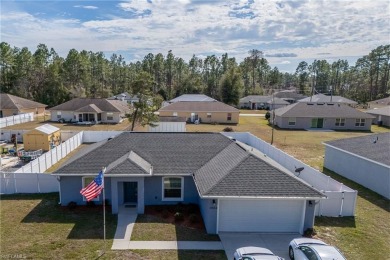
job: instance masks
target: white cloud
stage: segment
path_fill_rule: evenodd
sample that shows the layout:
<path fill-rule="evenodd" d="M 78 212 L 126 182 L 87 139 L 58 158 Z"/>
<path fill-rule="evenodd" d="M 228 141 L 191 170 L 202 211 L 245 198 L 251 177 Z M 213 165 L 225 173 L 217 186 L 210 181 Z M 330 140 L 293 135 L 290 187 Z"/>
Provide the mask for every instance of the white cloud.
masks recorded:
<path fill-rule="evenodd" d="M 72 7 L 78 8 L 91 9 L 91 10 L 98 9 L 98 7 L 89 5 L 76 5 Z"/>

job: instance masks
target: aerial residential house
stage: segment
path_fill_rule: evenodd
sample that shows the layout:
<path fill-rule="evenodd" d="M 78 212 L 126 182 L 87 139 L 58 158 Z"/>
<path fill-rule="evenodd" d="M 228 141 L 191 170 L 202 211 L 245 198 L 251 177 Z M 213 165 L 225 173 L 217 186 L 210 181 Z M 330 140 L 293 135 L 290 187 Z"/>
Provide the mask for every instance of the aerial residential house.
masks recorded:
<path fill-rule="evenodd" d="M 184 94 L 180 96 L 179 96 L 168 101 L 164 101 L 162 105 L 162 107 L 166 106 L 173 103 L 180 102 L 203 102 L 212 101 L 216 101 L 216 100 L 210 97 L 203 94 Z"/>
<path fill-rule="evenodd" d="M 330 103 L 318 103 L 298 102 L 285 107 L 274 110 L 275 117 L 274 124 L 280 128 L 291 129 L 322 129 L 345 130 L 370 130 L 374 116 L 368 114 L 360 111 L 347 105 Z"/>
<path fill-rule="evenodd" d="M 375 117 L 373 121 L 373 124 L 381 125 L 386 126 L 390 126 L 390 105 L 388 106 L 387 106 L 375 109 L 371 109 L 366 111 L 365 112 Z"/>
<path fill-rule="evenodd" d="M 289 105 L 290 103 L 280 98 L 273 96 L 272 96 L 250 95 L 245 97 L 244 97 L 239 100 L 239 107 L 242 108 L 250 109 L 255 110 L 270 110 L 279 108 L 285 106 Z"/>
<path fill-rule="evenodd" d="M 118 123 L 122 122 L 126 115 L 130 110 L 127 104 L 122 101 L 118 100 L 111 100 L 95 98 L 76 98 L 59 105 L 49 109 L 51 116 L 51 121 L 72 122 L 83 124 L 111 123 Z"/>
<path fill-rule="evenodd" d="M 387 98 L 384 98 L 368 102 L 368 107 L 372 109 L 386 107 L 386 106 L 390 106 L 390 97 L 385 97 Z"/>
<path fill-rule="evenodd" d="M 0 93 L 0 118 L 5 117 L 26 113 L 43 114 L 45 113 L 45 109 L 47 105 L 19 97 L 10 94 Z"/>
<path fill-rule="evenodd" d="M 351 106 L 356 106 L 358 103 L 354 101 L 340 96 L 328 95 L 321 94 L 317 94 L 315 95 L 298 100 L 297 101 L 297 102 L 310 103 L 324 103 L 343 104 Z"/>
<path fill-rule="evenodd" d="M 113 138 L 90 146 L 63 166 L 52 174 L 58 178 L 60 185 L 60 202 L 63 207 L 74 201 L 80 205 L 87 203 L 79 192 L 97 175 L 103 165 L 108 168 L 105 173 L 105 195 L 112 206 L 112 213 L 116 214 L 125 205 L 133 205 L 139 214 L 143 214 L 147 205 L 169 205 L 193 203 L 199 205 L 207 232 L 213 234 L 221 232 L 301 232 L 314 226 L 315 202 L 327 197 L 266 156 L 259 156 L 253 153 L 253 149 L 219 133 L 155 133 L 125 132 Z M 101 194 L 94 202 L 102 203 Z"/>
<path fill-rule="evenodd" d="M 176 102 L 161 108 L 158 112 L 159 112 L 159 116 L 164 117 L 169 116 L 182 117 L 186 118 L 187 122 L 191 122 L 193 123 L 197 122 L 202 123 L 213 123 L 236 124 L 239 122 L 239 110 L 233 107 L 218 101 L 182 101 L 180 102 Z"/>
<path fill-rule="evenodd" d="M 38 150 L 42 149 L 43 151 L 47 151 L 52 149 L 52 148 L 61 144 L 61 134 L 60 129 L 56 127 L 49 124 L 44 124 L 34 129 L 29 131 L 23 135 L 24 150 Z"/>
<path fill-rule="evenodd" d="M 387 133 L 373 134 L 350 138 L 328 141 L 324 143 L 325 149 L 324 167 L 333 171 L 374 191 L 388 199 L 390 199 L 390 132 Z"/>
<path fill-rule="evenodd" d="M 284 90 L 275 93 L 274 96 L 275 97 L 282 99 L 290 103 L 290 104 L 295 103 L 299 100 L 300 100 L 307 97 L 302 94 L 297 93 L 295 90 Z"/>
<path fill-rule="evenodd" d="M 139 102 L 139 97 L 138 99 L 137 95 L 131 95 L 127 92 L 123 92 L 123 93 L 107 98 L 107 100 L 119 100 L 125 102 L 129 103 L 127 104 L 132 104 L 136 102 Z"/>

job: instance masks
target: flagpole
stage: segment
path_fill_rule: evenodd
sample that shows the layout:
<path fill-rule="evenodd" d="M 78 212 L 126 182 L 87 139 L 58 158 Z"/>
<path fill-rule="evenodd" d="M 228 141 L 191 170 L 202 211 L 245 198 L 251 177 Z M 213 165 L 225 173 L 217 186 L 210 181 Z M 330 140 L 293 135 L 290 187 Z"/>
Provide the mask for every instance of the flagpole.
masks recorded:
<path fill-rule="evenodd" d="M 104 232 L 104 250 L 103 254 L 105 253 L 106 249 L 106 218 L 105 214 L 106 216 L 105 205 L 105 188 L 104 184 L 105 186 L 104 177 L 105 170 L 104 168 L 102 169 L 103 173 L 103 179 L 102 177 L 103 181 L 103 220 L 104 224 L 103 222 Z"/>

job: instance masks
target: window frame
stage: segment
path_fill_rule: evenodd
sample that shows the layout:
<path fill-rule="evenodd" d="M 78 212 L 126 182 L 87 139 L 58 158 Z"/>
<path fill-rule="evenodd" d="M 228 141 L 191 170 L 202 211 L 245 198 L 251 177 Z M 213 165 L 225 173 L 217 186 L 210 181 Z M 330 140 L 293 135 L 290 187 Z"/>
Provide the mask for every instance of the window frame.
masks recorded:
<path fill-rule="evenodd" d="M 291 126 L 295 126 L 296 124 L 296 117 L 289 117 L 288 120 L 288 125 Z"/>
<path fill-rule="evenodd" d="M 178 112 L 174 112 L 173 111 L 172 116 L 177 117 L 178 116 Z"/>
<path fill-rule="evenodd" d="M 335 126 L 338 127 L 343 127 L 345 126 L 346 118 L 336 118 L 335 121 Z"/>
<path fill-rule="evenodd" d="M 212 113 L 207 113 L 207 118 L 211 118 L 212 117 Z"/>
<path fill-rule="evenodd" d="M 231 121 L 232 119 L 232 113 L 227 113 L 227 121 Z"/>
<path fill-rule="evenodd" d="M 106 116 L 107 121 L 113 121 L 114 120 L 114 116 L 113 112 L 108 112 L 107 111 Z"/>
<path fill-rule="evenodd" d="M 364 127 L 366 122 L 366 119 L 364 118 L 357 118 L 355 121 L 355 127 Z"/>
<path fill-rule="evenodd" d="M 84 188 L 92 182 L 95 178 L 95 176 L 85 176 L 83 177 L 82 178 L 82 189 Z M 100 201 L 100 195 L 95 198 L 90 201 Z M 80 194 L 85 202 L 87 201 L 85 197 L 86 196 L 84 196 Z M 89 180 L 87 179 L 91 179 L 91 181 L 87 183 L 86 184 L 86 180 Z"/>
<path fill-rule="evenodd" d="M 165 176 L 163 177 L 162 178 L 162 201 L 183 201 L 184 199 L 184 177 L 178 176 Z M 180 179 L 181 183 L 180 192 L 181 190 L 180 198 L 178 197 L 165 197 L 165 179 Z"/>
<path fill-rule="evenodd" d="M 62 117 L 62 111 L 57 111 L 56 116 L 57 114 L 57 119 L 61 119 Z"/>

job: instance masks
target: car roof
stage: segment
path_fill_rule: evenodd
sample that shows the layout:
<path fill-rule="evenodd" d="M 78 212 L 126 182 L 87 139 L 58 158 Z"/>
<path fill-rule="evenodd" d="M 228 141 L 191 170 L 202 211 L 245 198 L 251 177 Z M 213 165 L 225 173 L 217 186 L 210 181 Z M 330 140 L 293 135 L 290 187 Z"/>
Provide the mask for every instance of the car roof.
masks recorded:
<path fill-rule="evenodd" d="M 242 255 L 250 255 L 258 253 L 264 254 L 268 254 L 273 255 L 272 251 L 268 250 L 270 249 L 259 247 L 249 246 L 247 247 L 243 247 L 236 250 Z"/>
<path fill-rule="evenodd" d="M 326 245 L 326 243 L 322 241 L 317 239 L 307 238 L 298 238 L 294 239 L 294 240 L 297 245 L 308 244 L 315 244 Z"/>
<path fill-rule="evenodd" d="M 321 258 L 323 260 L 345 260 L 344 256 L 333 246 L 327 245 L 322 245 L 314 244 L 312 245 L 307 245 L 309 246 L 315 250 Z"/>

